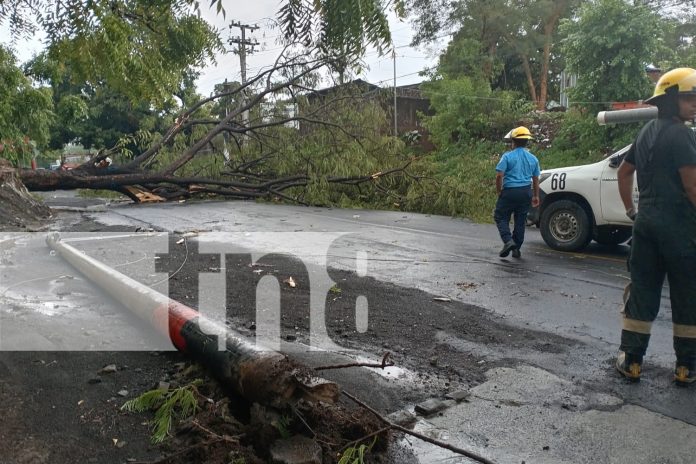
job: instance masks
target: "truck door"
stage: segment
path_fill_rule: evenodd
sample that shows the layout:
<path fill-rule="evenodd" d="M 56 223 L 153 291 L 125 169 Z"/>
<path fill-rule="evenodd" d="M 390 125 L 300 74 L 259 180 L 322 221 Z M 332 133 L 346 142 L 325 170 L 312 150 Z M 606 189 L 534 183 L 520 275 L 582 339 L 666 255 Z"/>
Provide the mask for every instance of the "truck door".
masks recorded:
<path fill-rule="evenodd" d="M 625 213 L 625 209 L 621 200 L 618 189 L 618 178 L 617 176 L 618 168 L 629 147 L 627 146 L 612 155 L 607 159 L 601 174 L 600 183 L 600 198 L 603 222 L 611 224 L 620 224 L 631 225 L 632 223 Z M 634 178 L 634 193 L 633 197 L 635 206 L 637 210 L 638 193 Z"/>

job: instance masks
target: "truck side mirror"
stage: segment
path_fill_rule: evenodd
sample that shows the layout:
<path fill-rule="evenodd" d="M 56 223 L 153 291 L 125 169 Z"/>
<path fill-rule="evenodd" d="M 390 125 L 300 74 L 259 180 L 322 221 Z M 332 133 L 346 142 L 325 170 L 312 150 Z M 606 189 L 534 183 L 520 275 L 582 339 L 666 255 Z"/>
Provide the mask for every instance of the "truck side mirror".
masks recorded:
<path fill-rule="evenodd" d="M 624 156 L 622 155 L 618 155 L 611 157 L 609 163 L 609 167 L 614 168 L 618 168 L 622 161 Z"/>

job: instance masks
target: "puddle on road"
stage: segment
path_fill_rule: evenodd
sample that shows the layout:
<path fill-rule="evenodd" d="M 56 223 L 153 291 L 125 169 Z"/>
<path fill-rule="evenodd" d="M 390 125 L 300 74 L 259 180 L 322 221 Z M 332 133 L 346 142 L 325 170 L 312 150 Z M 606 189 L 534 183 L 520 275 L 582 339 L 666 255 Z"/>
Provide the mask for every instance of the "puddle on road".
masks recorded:
<path fill-rule="evenodd" d="M 70 300 L 55 299 L 53 295 L 49 298 L 28 295 L 9 291 L 0 296 L 0 310 L 8 314 L 22 315 L 29 314 L 39 314 L 43 316 L 51 317 L 68 315 L 73 313 L 81 307 Z M 85 296 L 83 295 L 73 295 L 74 296 Z"/>
<path fill-rule="evenodd" d="M 384 368 L 378 367 L 365 367 L 370 371 L 383 377 L 390 380 L 396 380 L 402 383 L 413 385 L 420 383 L 419 377 L 415 372 L 408 369 L 396 366 L 388 366 Z M 333 353 L 349 359 L 357 363 L 372 364 L 377 364 L 381 362 L 378 358 L 361 355 L 351 351 L 336 351 L 324 350 L 318 347 L 312 347 L 302 343 L 294 342 L 290 345 L 287 345 L 288 350 L 280 350 L 291 355 L 293 351 L 297 351 L 297 346 L 302 347 L 301 351 L 320 351 L 328 353 Z"/>
<path fill-rule="evenodd" d="M 397 446 L 401 447 L 411 453 L 421 464 L 442 463 L 472 463 L 477 462 L 466 457 L 409 435 L 405 435 L 397 441 Z M 451 431 L 436 427 L 425 419 L 419 418 L 412 430 L 426 436 L 446 443 L 451 439 Z M 481 442 L 485 447 L 486 437 L 472 437 L 474 442 Z"/>
<path fill-rule="evenodd" d="M 77 279 L 71 275 L 55 275 L 14 282 L 4 288 L 0 286 L 0 309 L 8 313 L 19 313 L 34 312 L 46 316 L 59 316 L 75 310 L 78 306 L 73 300 L 87 296 L 81 293 L 66 290 L 66 283 Z M 63 298 L 68 296 L 72 298 Z"/>
<path fill-rule="evenodd" d="M 415 383 L 418 377 L 414 372 L 404 368 L 396 366 L 388 366 L 384 368 L 368 368 L 373 372 L 388 379 L 401 381 Z M 375 359 L 357 355 L 348 355 L 359 363 L 371 363 L 369 364 L 379 363 Z"/>

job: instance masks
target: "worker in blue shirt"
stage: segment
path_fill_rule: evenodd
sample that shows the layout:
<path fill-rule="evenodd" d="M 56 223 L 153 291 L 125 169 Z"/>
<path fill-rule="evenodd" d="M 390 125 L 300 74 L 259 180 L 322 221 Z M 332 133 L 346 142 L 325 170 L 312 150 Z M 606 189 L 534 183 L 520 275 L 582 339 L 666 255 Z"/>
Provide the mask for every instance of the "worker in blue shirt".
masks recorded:
<path fill-rule="evenodd" d="M 535 207 L 539 206 L 539 184 L 540 166 L 537 158 L 525 148 L 532 135 L 526 127 L 521 126 L 511 130 L 510 135 L 514 148 L 508 152 L 504 153 L 496 167 L 496 189 L 498 196 L 494 213 L 494 218 L 501 238 L 504 244 L 499 254 L 500 257 L 506 257 L 512 252 L 513 257 L 520 258 L 524 236 L 527 214 L 531 206 Z M 512 234 L 510 230 L 510 219 L 514 215 L 514 228 Z"/>

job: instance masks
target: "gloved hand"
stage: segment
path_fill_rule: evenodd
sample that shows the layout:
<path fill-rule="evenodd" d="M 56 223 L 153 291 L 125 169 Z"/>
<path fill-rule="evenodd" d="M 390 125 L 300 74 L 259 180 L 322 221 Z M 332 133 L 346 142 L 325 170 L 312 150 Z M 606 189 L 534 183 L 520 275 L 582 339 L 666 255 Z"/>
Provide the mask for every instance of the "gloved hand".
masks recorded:
<path fill-rule="evenodd" d="M 631 209 L 626 210 L 626 215 L 633 221 L 634 221 L 637 214 L 635 208 L 629 208 Z"/>

